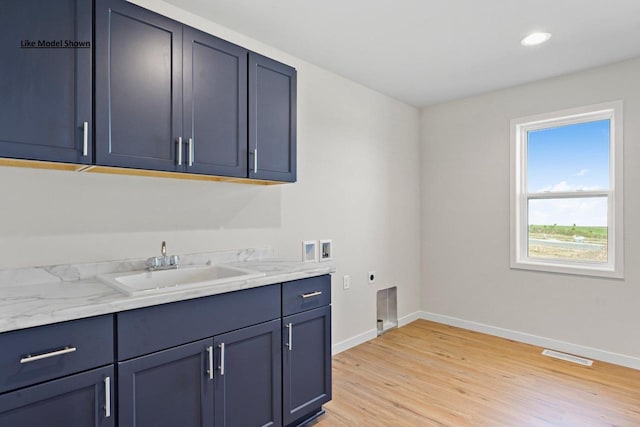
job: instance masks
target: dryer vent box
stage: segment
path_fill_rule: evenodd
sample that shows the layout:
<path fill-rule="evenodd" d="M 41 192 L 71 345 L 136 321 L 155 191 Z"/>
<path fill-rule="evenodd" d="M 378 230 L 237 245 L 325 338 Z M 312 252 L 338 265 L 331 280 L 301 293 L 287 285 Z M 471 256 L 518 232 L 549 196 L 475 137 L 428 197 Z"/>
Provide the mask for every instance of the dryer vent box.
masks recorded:
<path fill-rule="evenodd" d="M 397 302 L 397 288 L 396 286 L 377 291 L 377 334 L 380 335 L 389 330 L 398 327 Z"/>

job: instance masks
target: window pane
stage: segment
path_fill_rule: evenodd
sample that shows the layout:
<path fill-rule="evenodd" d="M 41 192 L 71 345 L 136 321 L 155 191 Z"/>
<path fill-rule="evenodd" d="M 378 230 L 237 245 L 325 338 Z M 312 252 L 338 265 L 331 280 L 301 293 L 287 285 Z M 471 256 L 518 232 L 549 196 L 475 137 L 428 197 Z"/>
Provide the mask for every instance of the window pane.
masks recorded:
<path fill-rule="evenodd" d="M 590 197 L 588 198 L 532 199 L 528 201 L 528 256 L 532 258 L 560 259 L 575 261 L 597 262 L 606 263 L 608 258 L 607 197 Z"/>
<path fill-rule="evenodd" d="M 595 121 L 531 131 L 527 132 L 527 192 L 536 192 L 605 190 L 609 190 L 609 162 L 610 120 Z"/>

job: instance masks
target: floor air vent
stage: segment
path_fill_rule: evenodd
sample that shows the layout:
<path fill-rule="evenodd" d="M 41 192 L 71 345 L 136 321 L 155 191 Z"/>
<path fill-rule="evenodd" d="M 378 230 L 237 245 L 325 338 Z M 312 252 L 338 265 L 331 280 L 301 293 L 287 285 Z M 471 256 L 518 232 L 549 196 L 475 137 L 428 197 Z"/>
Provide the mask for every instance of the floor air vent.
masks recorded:
<path fill-rule="evenodd" d="M 588 359 L 568 354 L 559 352 L 552 350 L 546 349 L 542 352 L 542 356 L 543 355 L 563 360 L 579 364 L 585 366 L 592 366 L 593 361 Z"/>

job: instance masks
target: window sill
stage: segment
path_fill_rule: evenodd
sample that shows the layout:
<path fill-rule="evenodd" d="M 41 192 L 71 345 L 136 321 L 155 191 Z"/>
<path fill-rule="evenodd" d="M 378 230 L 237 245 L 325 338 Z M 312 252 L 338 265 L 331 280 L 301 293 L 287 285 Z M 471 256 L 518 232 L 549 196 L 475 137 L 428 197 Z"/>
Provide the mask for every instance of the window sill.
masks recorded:
<path fill-rule="evenodd" d="M 528 260 L 526 261 L 511 261 L 511 269 L 515 269 L 537 271 L 584 276 L 599 277 L 618 279 L 623 279 L 624 275 L 621 268 L 617 270 L 609 266 L 598 265 L 585 263 L 586 264 L 574 264 L 568 265 L 564 263 L 560 263 L 549 260 Z"/>

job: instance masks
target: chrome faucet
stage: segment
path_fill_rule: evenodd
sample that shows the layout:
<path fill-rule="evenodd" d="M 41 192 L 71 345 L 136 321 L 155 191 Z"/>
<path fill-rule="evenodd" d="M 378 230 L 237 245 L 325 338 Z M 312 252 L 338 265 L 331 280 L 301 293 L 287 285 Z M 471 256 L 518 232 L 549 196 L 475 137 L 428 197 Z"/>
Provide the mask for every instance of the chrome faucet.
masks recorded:
<path fill-rule="evenodd" d="M 177 269 L 179 265 L 179 258 L 177 255 L 167 256 L 166 242 L 162 240 L 161 251 L 162 256 L 158 257 L 152 257 L 147 259 L 146 263 L 148 271 L 160 270 L 173 269 Z"/>

